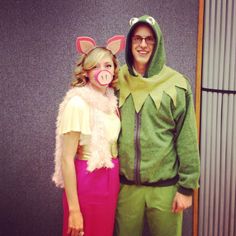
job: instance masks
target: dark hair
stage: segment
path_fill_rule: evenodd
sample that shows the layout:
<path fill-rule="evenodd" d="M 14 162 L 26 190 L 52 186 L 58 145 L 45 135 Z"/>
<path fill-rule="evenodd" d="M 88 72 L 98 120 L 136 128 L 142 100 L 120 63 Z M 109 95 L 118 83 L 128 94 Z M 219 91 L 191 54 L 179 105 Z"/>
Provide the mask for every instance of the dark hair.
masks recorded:
<path fill-rule="evenodd" d="M 155 39 L 155 46 L 153 50 L 153 54 L 151 55 L 150 62 L 152 57 L 155 52 L 157 44 L 157 37 L 156 33 L 150 25 L 149 23 L 143 22 L 139 22 L 135 24 L 131 27 L 131 28 L 127 36 L 126 44 L 125 57 L 126 63 L 128 66 L 129 71 L 131 75 L 134 75 L 133 68 L 132 69 L 133 64 L 133 60 L 132 47 L 132 38 L 137 27 L 142 26 L 147 26 L 152 32 Z"/>

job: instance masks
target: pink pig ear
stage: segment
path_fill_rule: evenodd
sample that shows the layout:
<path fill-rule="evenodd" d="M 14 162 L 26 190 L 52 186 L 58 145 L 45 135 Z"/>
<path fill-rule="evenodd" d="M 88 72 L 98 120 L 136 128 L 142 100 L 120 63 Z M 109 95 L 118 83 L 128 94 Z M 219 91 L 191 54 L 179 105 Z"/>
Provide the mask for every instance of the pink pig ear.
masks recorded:
<path fill-rule="evenodd" d="M 123 50 L 125 46 L 125 36 L 121 35 L 116 35 L 112 37 L 113 38 L 108 39 L 106 48 L 110 50 L 114 55 Z"/>
<path fill-rule="evenodd" d="M 95 48 L 96 44 L 96 43 L 92 38 L 84 36 L 80 37 L 77 37 L 76 42 L 76 47 L 78 52 L 84 54 L 86 54 L 94 48 Z"/>

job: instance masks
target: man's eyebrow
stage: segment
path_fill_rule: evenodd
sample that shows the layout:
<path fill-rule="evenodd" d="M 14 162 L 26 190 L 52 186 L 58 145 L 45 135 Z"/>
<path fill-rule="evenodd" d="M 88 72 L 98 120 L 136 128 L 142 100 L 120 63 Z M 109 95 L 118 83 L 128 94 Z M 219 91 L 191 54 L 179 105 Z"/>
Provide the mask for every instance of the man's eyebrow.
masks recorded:
<path fill-rule="evenodd" d="M 134 36 L 138 36 L 142 37 L 144 36 L 137 34 L 132 35 Z M 146 37 L 145 35 L 145 39 L 147 37 L 155 37 L 151 35 L 147 35 Z"/>

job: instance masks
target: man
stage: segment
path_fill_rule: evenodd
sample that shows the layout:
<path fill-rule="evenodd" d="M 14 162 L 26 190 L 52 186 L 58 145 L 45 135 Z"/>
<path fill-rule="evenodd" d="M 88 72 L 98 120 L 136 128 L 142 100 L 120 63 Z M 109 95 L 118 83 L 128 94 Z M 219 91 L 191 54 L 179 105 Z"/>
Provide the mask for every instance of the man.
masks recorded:
<path fill-rule="evenodd" d="M 141 236 L 145 216 L 152 236 L 180 236 L 182 231 L 182 220 L 183 210 L 191 206 L 193 189 L 198 188 L 199 172 L 199 156 L 197 140 L 197 133 L 192 93 L 189 83 L 183 75 L 165 65 L 165 53 L 162 33 L 156 21 L 151 16 L 143 16 L 139 18 L 131 18 L 131 28 L 127 36 L 126 55 L 126 64 L 121 68 L 119 78 L 119 102 L 122 127 L 119 142 L 120 169 L 121 187 L 117 209 L 116 224 L 116 236 Z"/>

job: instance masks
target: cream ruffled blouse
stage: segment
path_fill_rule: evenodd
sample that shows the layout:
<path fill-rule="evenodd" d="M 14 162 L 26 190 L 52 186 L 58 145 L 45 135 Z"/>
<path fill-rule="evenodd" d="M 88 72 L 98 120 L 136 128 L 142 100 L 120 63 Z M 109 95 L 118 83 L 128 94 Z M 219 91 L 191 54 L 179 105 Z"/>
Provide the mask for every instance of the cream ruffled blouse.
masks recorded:
<path fill-rule="evenodd" d="M 88 104 L 84 100 L 78 96 L 74 96 L 76 97 L 71 98 L 66 107 L 62 115 L 61 122 L 59 128 L 59 134 L 61 135 L 72 131 L 76 132 L 80 132 L 80 140 L 79 145 L 83 147 L 83 155 L 78 158 L 86 160 L 90 157 L 90 150 L 89 145 L 91 137 L 90 118 L 90 108 Z M 120 122 L 119 117 L 115 114 L 111 114 L 100 112 L 101 117 L 104 121 L 105 132 L 107 139 L 110 143 L 110 147 L 108 151 L 112 157 L 117 157 L 117 145 L 116 145 L 120 129 Z"/>

